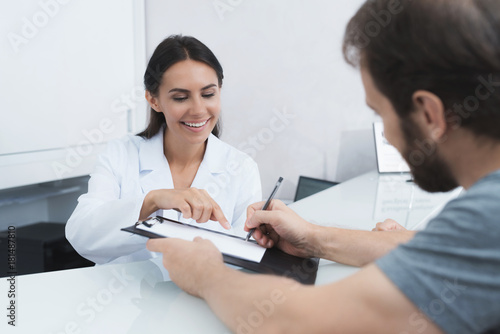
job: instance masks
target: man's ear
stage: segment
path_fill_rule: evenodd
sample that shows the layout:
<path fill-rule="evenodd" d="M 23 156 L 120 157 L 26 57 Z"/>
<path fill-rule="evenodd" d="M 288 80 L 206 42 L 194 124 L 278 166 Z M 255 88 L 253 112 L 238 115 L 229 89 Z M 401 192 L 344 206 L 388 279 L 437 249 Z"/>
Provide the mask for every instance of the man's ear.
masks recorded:
<path fill-rule="evenodd" d="M 147 89 L 145 92 L 145 97 L 149 104 L 151 108 L 157 112 L 161 112 L 161 109 L 158 104 L 158 99 L 151 94 Z"/>
<path fill-rule="evenodd" d="M 444 106 L 441 99 L 436 95 L 428 91 L 420 90 L 414 93 L 412 97 L 413 103 L 416 107 L 417 112 L 415 115 L 421 127 L 431 139 L 437 142 L 442 140 L 445 136 L 447 129 L 446 114 Z"/>

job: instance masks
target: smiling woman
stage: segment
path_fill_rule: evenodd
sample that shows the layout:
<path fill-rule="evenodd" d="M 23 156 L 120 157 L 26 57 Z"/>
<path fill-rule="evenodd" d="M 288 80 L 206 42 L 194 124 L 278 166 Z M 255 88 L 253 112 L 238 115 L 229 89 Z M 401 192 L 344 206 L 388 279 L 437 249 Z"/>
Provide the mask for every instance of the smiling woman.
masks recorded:
<path fill-rule="evenodd" d="M 150 60 L 144 78 L 147 101 L 151 107 L 149 124 L 142 133 L 109 143 L 107 150 L 100 158 L 97 166 L 89 182 L 89 192 L 81 197 L 78 205 L 67 224 L 66 230 L 67 238 L 81 255 L 97 263 L 137 261 L 154 257 L 153 253 L 146 250 L 144 237 L 126 235 L 120 229 L 152 215 L 159 215 L 189 223 L 204 223 L 204 227 L 242 236 L 247 206 L 262 199 L 259 173 L 256 163 L 247 155 L 219 140 L 220 95 L 224 71 L 215 56 L 203 43 L 192 37 L 175 35 L 166 39 L 157 47 Z"/>
<path fill-rule="evenodd" d="M 176 142 L 183 147 L 183 142 L 193 144 L 204 142 L 218 123 L 220 111 L 220 88 L 217 82 L 216 72 L 209 66 L 199 61 L 185 60 L 177 63 L 169 68 L 163 76 L 163 82 L 158 93 L 153 94 L 149 91 L 146 92 L 146 97 L 152 107 L 151 112 L 163 116 L 154 121 L 161 122 L 167 125 L 167 141 Z M 220 129 L 215 129 L 217 135 Z"/>
<path fill-rule="evenodd" d="M 222 67 L 215 56 L 208 47 L 193 37 L 186 36 L 174 35 L 166 39 L 158 45 L 149 62 L 144 78 L 144 82 L 147 94 L 153 97 L 158 97 L 161 84 L 164 80 L 163 76 L 167 69 L 171 69 L 175 71 L 168 71 L 173 74 L 178 72 L 175 66 L 180 62 L 191 60 L 208 66 L 211 70 L 209 74 L 216 74 L 216 82 L 211 84 L 221 89 L 224 76 Z M 159 132 L 165 124 L 164 114 L 158 112 L 151 105 L 150 120 L 148 128 L 138 135 L 149 139 Z M 178 87 L 174 87 L 167 92 L 182 92 L 186 95 L 179 94 L 176 98 L 180 101 L 188 96 L 189 90 Z M 218 121 L 212 132 L 218 138 L 220 134 L 220 126 Z"/>

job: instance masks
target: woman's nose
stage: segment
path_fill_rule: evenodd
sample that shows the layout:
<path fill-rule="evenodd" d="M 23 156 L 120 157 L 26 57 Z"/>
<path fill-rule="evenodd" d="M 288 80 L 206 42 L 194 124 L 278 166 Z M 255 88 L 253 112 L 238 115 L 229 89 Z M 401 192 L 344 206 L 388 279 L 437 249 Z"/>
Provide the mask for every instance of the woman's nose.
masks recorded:
<path fill-rule="evenodd" d="M 193 101 L 192 109 L 191 111 L 195 114 L 204 114 L 206 110 L 206 108 L 204 102 L 201 98 L 194 98 Z"/>

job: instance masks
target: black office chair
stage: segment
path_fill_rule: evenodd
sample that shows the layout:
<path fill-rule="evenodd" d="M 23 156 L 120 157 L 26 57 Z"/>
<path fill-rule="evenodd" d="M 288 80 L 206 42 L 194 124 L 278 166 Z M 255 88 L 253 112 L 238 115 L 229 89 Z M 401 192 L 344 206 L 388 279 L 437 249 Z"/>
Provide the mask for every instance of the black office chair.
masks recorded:
<path fill-rule="evenodd" d="M 299 180 L 296 191 L 295 195 L 294 202 L 299 200 L 336 185 L 340 183 L 324 180 L 303 176 L 299 176 Z"/>

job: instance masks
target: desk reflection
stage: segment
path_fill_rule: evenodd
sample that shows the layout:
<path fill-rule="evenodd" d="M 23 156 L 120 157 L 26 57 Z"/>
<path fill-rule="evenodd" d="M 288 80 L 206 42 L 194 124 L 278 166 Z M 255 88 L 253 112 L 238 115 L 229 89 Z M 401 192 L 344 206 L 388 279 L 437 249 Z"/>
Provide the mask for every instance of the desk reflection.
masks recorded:
<path fill-rule="evenodd" d="M 463 188 L 458 188 L 450 192 L 444 193 L 429 193 L 423 190 L 413 182 L 407 182 L 412 177 L 408 174 L 389 174 L 378 176 L 377 188 L 373 216 L 373 220 L 378 221 L 383 221 L 388 218 L 393 219 L 406 228 L 411 230 L 424 228 L 429 219 L 437 214 L 442 208 L 445 203 L 459 195 Z"/>

